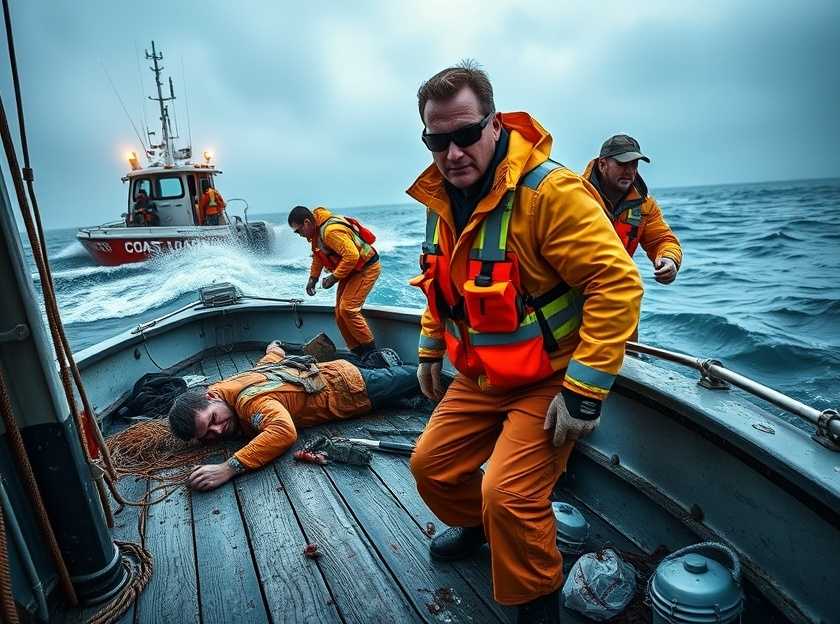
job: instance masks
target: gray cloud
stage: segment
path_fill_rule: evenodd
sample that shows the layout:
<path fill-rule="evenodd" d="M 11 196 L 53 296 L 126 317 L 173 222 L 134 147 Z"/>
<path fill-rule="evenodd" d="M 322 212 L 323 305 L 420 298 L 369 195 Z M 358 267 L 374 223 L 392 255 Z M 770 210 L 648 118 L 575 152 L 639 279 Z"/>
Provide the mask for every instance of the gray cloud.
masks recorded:
<path fill-rule="evenodd" d="M 430 159 L 418 139 L 421 128 L 415 98 L 418 85 L 437 70 L 466 56 L 478 59 L 492 75 L 499 110 L 529 110 L 554 134 L 554 158 L 580 170 L 608 135 L 622 130 L 634 134 L 654 160 L 643 172 L 654 187 L 837 175 L 840 126 L 836 113 L 840 84 L 833 64 L 840 55 L 840 10 L 835 3 L 598 2 L 571 6 L 566 3 L 457 3 L 434 0 L 414 3 L 305 4 L 193 2 L 17 2 L 12 7 L 33 160 L 47 227 L 91 224 L 117 217 L 124 208 L 124 151 L 140 148 L 101 67 L 106 66 L 136 123 L 142 119 L 136 54 L 156 39 L 179 94 L 178 122 L 186 137 L 185 93 L 188 97 L 194 150 L 213 147 L 224 172 L 219 185 L 226 196 L 247 197 L 254 212 L 284 212 L 295 203 L 343 206 L 407 202 L 403 191 Z M 0 93 L 11 116 L 11 83 L 6 66 L 0 70 Z M 143 60 L 142 79 L 147 96 L 153 82 Z M 150 102 L 144 108 L 151 123 L 157 118 Z"/>

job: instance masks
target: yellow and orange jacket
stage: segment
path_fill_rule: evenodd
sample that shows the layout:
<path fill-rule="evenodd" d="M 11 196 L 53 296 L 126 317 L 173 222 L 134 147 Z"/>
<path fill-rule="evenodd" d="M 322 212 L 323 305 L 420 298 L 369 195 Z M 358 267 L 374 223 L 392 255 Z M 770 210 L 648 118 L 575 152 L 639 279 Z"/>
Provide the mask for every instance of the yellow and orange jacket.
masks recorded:
<path fill-rule="evenodd" d="M 635 252 L 637 245 L 641 246 L 651 261 L 664 257 L 672 259 L 679 269 L 682 262 L 682 250 L 679 240 L 664 219 L 662 212 L 654 198 L 648 194 L 647 185 L 638 173 L 634 184 L 618 206 L 612 206 L 608 199 L 602 196 L 607 216 L 615 225 L 622 224 L 622 228 L 631 231 L 632 235 L 624 244 L 631 256 Z M 587 166 L 582 175 L 597 188 L 597 180 L 593 181 L 596 160 L 594 158 Z"/>
<path fill-rule="evenodd" d="M 312 211 L 317 229 L 316 235 L 310 241 L 313 253 L 309 277 L 317 279 L 325 267 L 316 253 L 322 236 L 324 245 L 340 258 L 332 273 L 335 278 L 340 280 L 357 270 L 377 254 L 376 250 L 365 242 L 348 227 L 340 223 L 332 223 L 323 228 L 321 227 L 327 220 L 336 216 L 327 209 L 319 206 Z"/>
<path fill-rule="evenodd" d="M 576 393 L 598 399 L 604 399 L 623 361 L 625 344 L 637 326 L 643 289 L 637 269 L 622 246 L 605 214 L 599 195 L 589 182 L 562 166 L 549 173 L 535 190 L 521 186 L 517 192 L 509 227 L 507 249 L 518 257 L 521 286 L 535 298 L 547 293 L 561 281 L 578 292 L 582 300 L 581 324 L 558 342 L 559 348 L 551 354 L 551 368 L 556 371 L 566 369 L 563 385 Z M 430 165 L 408 190 L 408 194 L 439 216 L 438 244 L 444 257 L 448 258 L 452 289 L 463 297 L 470 251 L 479 226 L 507 192 L 516 188 L 523 175 L 548 160 L 552 143 L 551 135 L 526 112 L 500 114 L 500 120 L 510 135 L 507 156 L 497 166 L 491 190 L 478 204 L 457 242 L 450 202 L 442 176 L 435 164 Z M 427 305 L 422 317 L 419 355 L 421 359 L 443 358 L 445 351 L 443 323 L 435 320 Z M 486 380 L 478 379 L 479 385 L 486 385 Z"/>
<path fill-rule="evenodd" d="M 220 193 L 215 189 L 211 187 L 207 191 L 203 193 L 199 201 L 199 214 L 204 218 L 221 213 L 227 205 Z"/>
<path fill-rule="evenodd" d="M 265 374 L 254 371 L 248 371 L 209 386 L 209 393 L 220 398 L 233 408 L 238 418 L 240 429 L 246 436 L 253 436 L 246 446 L 235 453 L 234 458 L 247 469 L 256 469 L 272 461 L 293 445 L 297 438 L 297 428 L 310 426 L 348 418 L 370 411 L 371 407 L 364 382 L 357 367 L 343 359 L 317 364 L 326 386 L 322 391 L 309 395 L 297 384 L 268 380 Z M 283 358 L 276 354 L 268 354 L 259 361 L 258 365 L 281 362 Z"/>

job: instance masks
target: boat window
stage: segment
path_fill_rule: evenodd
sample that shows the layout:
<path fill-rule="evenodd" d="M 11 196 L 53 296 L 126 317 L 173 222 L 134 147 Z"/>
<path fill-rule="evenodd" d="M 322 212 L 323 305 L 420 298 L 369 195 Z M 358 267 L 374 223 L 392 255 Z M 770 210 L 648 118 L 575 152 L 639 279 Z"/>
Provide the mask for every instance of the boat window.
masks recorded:
<path fill-rule="evenodd" d="M 196 182 L 196 178 L 192 175 L 188 175 L 187 178 L 190 197 L 193 203 L 194 203 L 197 191 Z"/>
<path fill-rule="evenodd" d="M 170 176 L 168 177 L 162 177 L 158 178 L 158 189 L 157 198 L 162 199 L 171 199 L 183 197 L 184 193 L 183 183 L 179 176 Z"/>
<path fill-rule="evenodd" d="M 138 193 L 141 189 L 146 191 L 147 195 L 151 198 L 151 180 L 146 178 L 142 178 L 140 179 L 136 179 L 134 183 L 133 197 L 136 199 Z"/>

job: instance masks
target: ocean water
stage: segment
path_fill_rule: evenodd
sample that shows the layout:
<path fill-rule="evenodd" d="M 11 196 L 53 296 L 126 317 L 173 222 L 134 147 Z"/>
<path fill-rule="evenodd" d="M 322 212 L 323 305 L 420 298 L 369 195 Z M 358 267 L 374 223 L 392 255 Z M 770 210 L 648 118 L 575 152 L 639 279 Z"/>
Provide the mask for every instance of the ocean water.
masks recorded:
<path fill-rule="evenodd" d="M 666 287 L 653 281 L 651 264 L 640 248 L 634 256 L 646 283 L 639 335 L 642 342 L 695 355 L 720 359 L 725 365 L 820 409 L 840 406 L 840 179 L 665 189 L 654 191 L 667 219 L 682 242 L 685 258 L 676 282 Z M 195 300 L 197 288 L 217 282 L 230 281 L 248 295 L 307 298 L 303 291 L 309 264 L 308 245 L 287 228 L 284 213 L 259 216 L 275 224 L 276 242 L 272 254 L 258 257 L 231 245 L 191 248 L 141 264 L 112 267 L 96 267 L 75 239 L 75 230 L 47 230 L 47 241 L 59 303 L 72 347 L 76 351 Z M 416 274 L 419 247 L 424 235 L 424 211 L 418 204 L 349 208 L 345 211 L 374 229 L 384 270 L 368 302 L 418 308 L 424 303 L 419 291 L 406 284 Z M 333 290 L 316 294 L 315 302 L 332 302 Z M 39 282 L 30 258 L 33 279 Z"/>

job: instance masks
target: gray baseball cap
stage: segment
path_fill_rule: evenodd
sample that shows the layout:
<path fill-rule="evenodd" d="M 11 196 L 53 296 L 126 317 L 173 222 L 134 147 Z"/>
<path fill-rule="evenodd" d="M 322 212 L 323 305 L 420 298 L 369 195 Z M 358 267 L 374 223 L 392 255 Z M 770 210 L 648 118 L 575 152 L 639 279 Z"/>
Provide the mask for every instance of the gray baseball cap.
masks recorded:
<path fill-rule="evenodd" d="M 612 158 L 621 163 L 625 163 L 637 160 L 643 160 L 650 164 L 650 159 L 642 154 L 640 148 L 638 141 L 628 135 L 620 134 L 611 137 L 604 142 L 601 149 L 599 158 Z"/>

